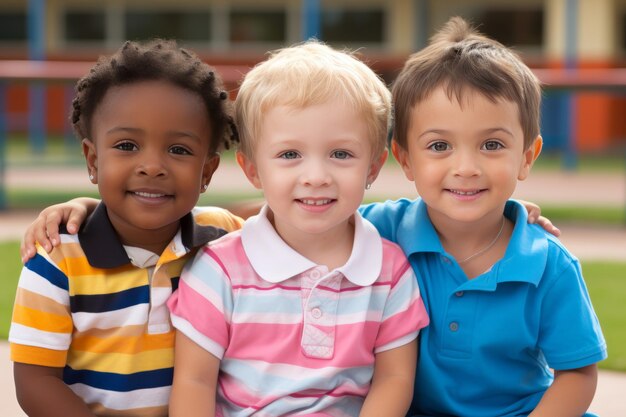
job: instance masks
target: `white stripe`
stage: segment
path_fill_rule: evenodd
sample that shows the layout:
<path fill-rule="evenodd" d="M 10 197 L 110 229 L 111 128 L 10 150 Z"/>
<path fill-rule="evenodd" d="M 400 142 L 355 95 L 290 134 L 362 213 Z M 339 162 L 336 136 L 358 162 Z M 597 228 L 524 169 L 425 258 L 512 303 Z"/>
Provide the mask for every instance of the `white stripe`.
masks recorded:
<path fill-rule="evenodd" d="M 379 353 L 399 347 L 407 344 L 411 342 L 417 338 L 419 331 L 414 332 L 393 341 L 385 345 L 379 347 L 375 349 L 375 353 Z"/>
<path fill-rule="evenodd" d="M 226 349 L 213 340 L 207 337 L 196 329 L 195 329 L 191 323 L 184 319 L 172 314 L 171 318 L 173 326 L 176 328 L 182 333 L 217 358 L 221 360 Z"/>
<path fill-rule="evenodd" d="M 13 322 L 11 325 L 9 335 L 9 342 L 19 344 L 38 347 L 55 350 L 66 350 L 69 348 L 71 341 L 71 334 L 67 333 L 59 333 L 40 330 Z"/>
<path fill-rule="evenodd" d="M 65 306 L 69 305 L 69 295 L 67 291 L 56 286 L 40 275 L 26 268 L 23 268 L 19 281 L 19 288 L 22 288 L 34 293 L 47 297 Z"/>
<path fill-rule="evenodd" d="M 84 384 L 77 383 L 68 386 L 88 404 L 99 403 L 107 408 L 115 410 L 126 410 L 135 408 L 154 407 L 163 406 L 168 404 L 171 386 L 136 390 L 127 392 L 110 391 L 92 387 Z"/>
<path fill-rule="evenodd" d="M 93 313 L 89 312 L 83 312 L 73 313 L 74 325 L 78 331 L 85 331 L 91 329 L 107 329 L 126 326 L 137 325 L 145 325 L 148 312 L 148 304 L 144 303 L 117 310 Z"/>

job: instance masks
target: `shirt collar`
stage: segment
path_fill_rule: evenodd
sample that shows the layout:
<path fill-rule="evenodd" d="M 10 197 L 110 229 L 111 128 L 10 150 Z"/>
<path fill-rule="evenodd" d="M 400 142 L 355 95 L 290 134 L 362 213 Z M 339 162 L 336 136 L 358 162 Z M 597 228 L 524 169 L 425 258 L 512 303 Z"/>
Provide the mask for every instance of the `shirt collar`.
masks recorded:
<path fill-rule="evenodd" d="M 108 216 L 106 206 L 101 202 L 84 223 L 78 234 L 79 241 L 90 265 L 97 268 L 116 268 L 130 263 L 129 258 Z M 196 223 L 189 212 L 180 220 L 180 236 L 181 246 L 181 255 L 185 253 L 190 249 L 200 246 L 225 234 L 224 230 L 211 226 L 203 226 Z"/>
<path fill-rule="evenodd" d="M 259 214 L 250 218 L 244 223 L 241 234 L 242 245 L 252 266 L 259 276 L 266 281 L 273 283 L 278 283 L 302 273 L 319 265 L 301 255 L 282 240 L 268 219 L 269 208 L 266 204 Z M 372 285 L 379 276 L 382 268 L 382 240 L 378 232 L 371 223 L 363 219 L 359 213 L 355 213 L 354 218 L 355 232 L 352 252 L 346 264 L 336 269 L 355 285 L 364 286 Z"/>
<path fill-rule="evenodd" d="M 474 280 L 468 281 L 467 286 L 485 285 L 495 288 L 497 283 L 514 281 L 531 283 L 538 286 L 547 264 L 548 240 L 546 233 L 540 226 L 528 224 L 527 210 L 518 201 L 508 200 L 505 206 L 505 215 L 515 223 L 513 233 L 508 244 L 504 257 L 496 263 L 489 273 L 490 277 L 480 282 Z M 445 254 L 445 250 L 441 244 L 439 237 L 430 220 L 427 210 L 427 206 L 421 199 L 409 206 L 400 222 L 398 229 L 398 242 L 408 256 L 420 252 L 432 252 Z"/>

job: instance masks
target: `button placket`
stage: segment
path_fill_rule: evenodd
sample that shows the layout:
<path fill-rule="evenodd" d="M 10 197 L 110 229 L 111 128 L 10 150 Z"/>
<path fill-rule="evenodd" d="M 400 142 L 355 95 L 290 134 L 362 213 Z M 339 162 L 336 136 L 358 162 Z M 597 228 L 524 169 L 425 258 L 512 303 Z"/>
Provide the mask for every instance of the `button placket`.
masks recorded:
<path fill-rule="evenodd" d="M 339 299 L 339 292 L 340 280 L 333 279 L 333 277 L 325 277 L 320 280 L 321 272 L 314 270 L 302 279 L 303 313 L 303 332 L 301 346 L 304 354 L 309 357 L 327 359 L 332 358 L 334 353 L 336 318 L 336 312 Z M 315 275 L 319 279 L 313 279 Z M 320 290 L 320 286 L 325 287 Z"/>

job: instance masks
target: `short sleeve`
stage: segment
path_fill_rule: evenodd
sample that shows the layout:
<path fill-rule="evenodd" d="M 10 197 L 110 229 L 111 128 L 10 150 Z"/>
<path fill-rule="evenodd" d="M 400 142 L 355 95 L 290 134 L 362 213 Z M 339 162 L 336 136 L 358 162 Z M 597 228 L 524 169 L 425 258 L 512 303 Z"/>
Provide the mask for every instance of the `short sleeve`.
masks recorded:
<path fill-rule="evenodd" d="M 574 259 L 569 259 L 554 281 L 546 290 L 542 308 L 539 339 L 538 343 L 546 358 L 548 365 L 557 370 L 575 369 L 590 365 L 606 358 L 607 354 L 606 345 L 597 316 L 594 311 L 582 274 L 579 262 Z"/>
<path fill-rule="evenodd" d="M 181 276 L 178 288 L 168 301 L 173 325 L 184 334 L 213 355 L 221 359 L 229 343 L 229 332 L 233 306 L 232 287 L 229 277 L 221 267 L 221 262 L 215 253 L 206 245 L 184 269 Z"/>
<path fill-rule="evenodd" d="M 22 270 L 18 284 L 9 336 L 11 359 L 16 362 L 51 367 L 62 367 L 66 365 L 67 354 L 71 341 L 73 325 L 70 309 L 69 282 L 65 273 L 55 264 L 44 250 L 38 247 L 38 253 L 26 263 Z"/>
<path fill-rule="evenodd" d="M 377 353 L 404 345 L 417 338 L 420 330 L 429 324 L 429 319 L 422 300 L 414 272 L 398 247 L 398 256 L 404 259 L 394 273 L 390 290 L 385 305 L 381 324 L 376 343 L 375 352 Z"/>

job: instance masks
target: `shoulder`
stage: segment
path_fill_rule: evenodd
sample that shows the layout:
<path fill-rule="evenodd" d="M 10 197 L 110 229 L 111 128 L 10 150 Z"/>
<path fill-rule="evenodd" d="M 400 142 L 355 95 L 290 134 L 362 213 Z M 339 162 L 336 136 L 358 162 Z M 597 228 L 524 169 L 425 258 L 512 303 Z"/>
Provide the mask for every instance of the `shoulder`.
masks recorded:
<path fill-rule="evenodd" d="M 421 200 L 412 200 L 404 198 L 403 199 L 393 200 L 388 200 L 384 202 L 379 202 L 361 205 L 359 209 L 360 213 L 366 218 L 380 216 L 396 217 L 404 215 L 406 211 L 418 205 Z"/>
<path fill-rule="evenodd" d="M 213 226 L 221 228 L 229 232 L 240 229 L 243 223 L 243 219 L 222 208 L 216 207 L 196 207 L 192 210 L 192 214 L 196 223 L 205 226 Z"/>

